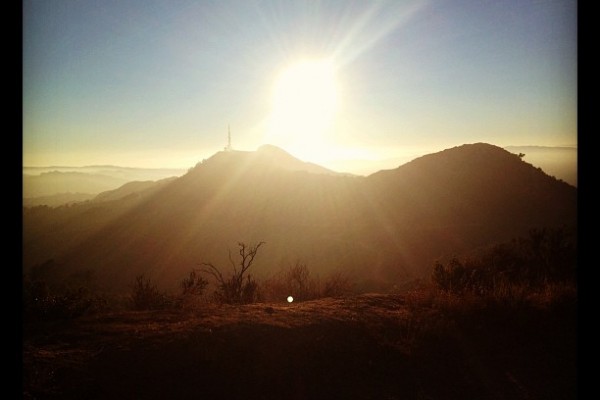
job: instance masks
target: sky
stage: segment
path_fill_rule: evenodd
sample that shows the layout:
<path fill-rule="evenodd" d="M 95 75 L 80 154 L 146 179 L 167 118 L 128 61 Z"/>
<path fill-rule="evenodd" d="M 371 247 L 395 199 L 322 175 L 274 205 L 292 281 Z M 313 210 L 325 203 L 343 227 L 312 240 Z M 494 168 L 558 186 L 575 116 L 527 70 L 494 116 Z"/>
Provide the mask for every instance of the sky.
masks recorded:
<path fill-rule="evenodd" d="M 394 168 L 402 157 L 407 159 L 467 143 L 484 142 L 499 145 L 577 146 L 577 2 L 563 0 L 299 1 L 71 0 L 23 0 L 23 166 L 77 166 L 101 164 L 153 168 L 187 168 L 225 148 L 229 131 L 234 150 L 254 150 L 267 143 L 279 146 L 300 159 L 347 172 L 366 173 L 369 166 Z"/>

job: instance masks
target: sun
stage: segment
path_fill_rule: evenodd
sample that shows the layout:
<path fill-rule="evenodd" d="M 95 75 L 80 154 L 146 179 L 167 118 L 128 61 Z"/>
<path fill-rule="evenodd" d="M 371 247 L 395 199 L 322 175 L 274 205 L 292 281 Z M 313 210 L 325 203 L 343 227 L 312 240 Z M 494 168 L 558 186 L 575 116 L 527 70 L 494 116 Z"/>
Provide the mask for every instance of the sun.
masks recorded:
<path fill-rule="evenodd" d="M 269 143 L 279 145 L 297 155 L 304 154 L 325 142 L 327 133 L 331 127 L 338 107 L 338 92 L 335 67 L 332 61 L 327 59 L 303 60 L 295 63 L 282 70 L 275 82 L 272 92 L 272 105 L 266 139 Z"/>

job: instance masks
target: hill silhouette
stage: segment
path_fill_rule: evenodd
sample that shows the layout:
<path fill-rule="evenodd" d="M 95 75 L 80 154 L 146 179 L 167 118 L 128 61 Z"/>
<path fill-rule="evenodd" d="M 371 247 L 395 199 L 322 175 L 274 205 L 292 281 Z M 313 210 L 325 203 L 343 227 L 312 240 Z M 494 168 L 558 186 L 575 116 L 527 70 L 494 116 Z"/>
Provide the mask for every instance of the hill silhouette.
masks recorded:
<path fill-rule="evenodd" d="M 92 199 L 95 197 L 94 195 L 85 193 L 67 193 L 62 193 L 51 195 L 46 196 L 30 197 L 23 197 L 23 207 L 30 207 L 41 206 L 45 205 L 51 207 L 56 207 L 64 205 L 68 205 L 74 203 L 81 202 Z"/>
<path fill-rule="evenodd" d="M 577 166 L 578 152 L 577 147 L 563 147 L 557 146 L 553 147 L 543 146 L 508 146 L 504 149 L 516 154 L 525 154 L 525 160 L 535 165 L 540 167 L 548 174 L 561 179 L 574 186 L 577 186 L 577 181 L 578 175 Z"/>
<path fill-rule="evenodd" d="M 58 166 L 40 167 L 23 167 L 23 195 L 24 203 L 31 206 L 42 205 L 57 206 L 77 201 L 87 200 L 102 192 L 116 189 L 129 182 L 136 181 L 153 181 L 181 175 L 186 171 L 182 169 L 152 168 L 136 168 L 105 165 L 97 165 L 95 166 L 71 167 Z"/>
<path fill-rule="evenodd" d="M 111 190 L 100 193 L 92 199 L 93 202 L 102 202 L 118 200 L 127 196 L 132 196 L 147 195 L 151 192 L 157 189 L 171 180 L 176 179 L 174 176 L 170 178 L 166 178 L 156 181 L 133 181 L 125 184 L 116 189 Z"/>
<path fill-rule="evenodd" d="M 577 189 L 548 175 L 500 147 L 477 142 L 421 157 L 392 170 L 381 171 L 366 177 L 343 175 L 296 159 L 284 151 L 273 146 L 265 146 L 255 152 L 223 151 L 198 164 L 184 175 L 163 184 L 143 196 L 128 196 L 98 203 L 91 202 L 53 209 L 39 207 L 24 210 L 24 269 L 59 279 L 92 276 L 106 290 L 123 290 L 142 272 L 167 288 L 173 288 L 187 272 L 203 261 L 228 266 L 228 249 L 233 249 L 238 241 L 267 243 L 257 260 L 255 274 L 266 275 L 300 260 L 319 273 L 342 269 L 367 288 L 376 288 L 429 275 L 434 259 L 444 256 L 461 253 L 527 233 L 529 229 L 544 226 L 576 226 Z"/>
<path fill-rule="evenodd" d="M 49 171 L 36 175 L 24 174 L 23 177 L 24 198 L 47 196 L 63 193 L 73 192 L 88 193 L 97 193 L 115 188 L 127 182 L 123 177 L 110 176 L 96 173 L 88 173 L 76 171 Z"/>

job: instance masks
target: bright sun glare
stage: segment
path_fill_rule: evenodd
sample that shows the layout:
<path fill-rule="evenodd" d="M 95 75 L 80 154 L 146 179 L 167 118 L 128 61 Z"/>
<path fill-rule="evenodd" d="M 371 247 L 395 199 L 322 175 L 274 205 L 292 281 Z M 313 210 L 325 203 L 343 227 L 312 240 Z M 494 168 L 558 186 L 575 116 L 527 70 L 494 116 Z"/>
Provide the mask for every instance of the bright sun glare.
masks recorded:
<path fill-rule="evenodd" d="M 305 154 L 324 142 L 326 133 L 333 123 L 338 101 L 338 96 L 334 64 L 329 60 L 305 60 L 292 65 L 282 71 L 275 82 L 272 94 L 272 109 L 269 121 L 268 134 L 266 140 L 270 143 L 280 145 L 295 154 Z"/>

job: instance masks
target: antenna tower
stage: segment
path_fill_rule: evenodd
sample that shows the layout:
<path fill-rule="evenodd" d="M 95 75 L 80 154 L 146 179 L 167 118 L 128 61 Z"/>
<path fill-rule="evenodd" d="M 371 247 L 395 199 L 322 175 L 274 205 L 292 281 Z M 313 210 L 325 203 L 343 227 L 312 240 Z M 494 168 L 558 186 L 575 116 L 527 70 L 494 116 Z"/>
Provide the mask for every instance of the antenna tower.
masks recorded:
<path fill-rule="evenodd" d="M 224 150 L 227 151 L 231 151 L 232 149 L 231 142 L 231 138 L 230 127 L 228 124 L 228 143 Z"/>

